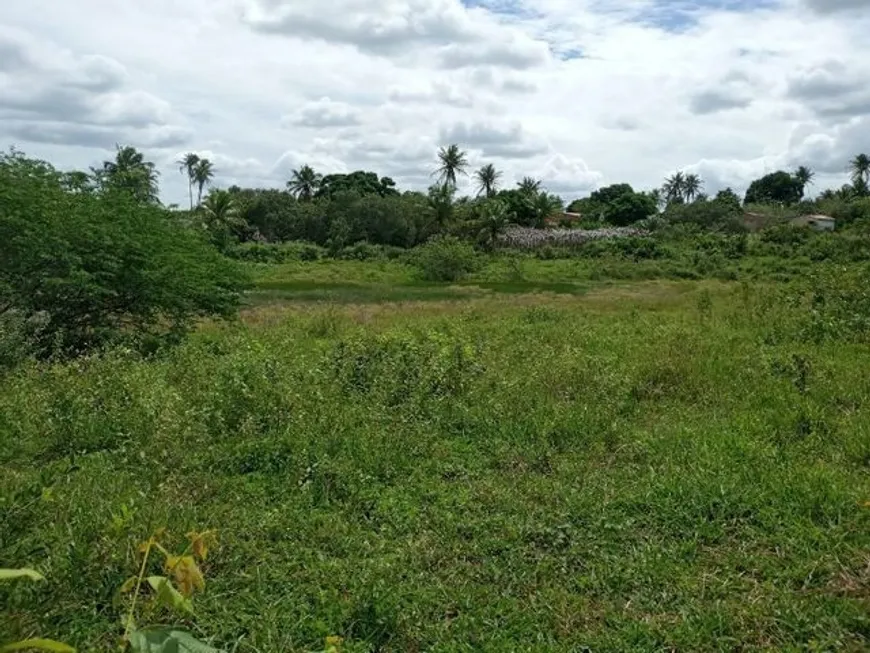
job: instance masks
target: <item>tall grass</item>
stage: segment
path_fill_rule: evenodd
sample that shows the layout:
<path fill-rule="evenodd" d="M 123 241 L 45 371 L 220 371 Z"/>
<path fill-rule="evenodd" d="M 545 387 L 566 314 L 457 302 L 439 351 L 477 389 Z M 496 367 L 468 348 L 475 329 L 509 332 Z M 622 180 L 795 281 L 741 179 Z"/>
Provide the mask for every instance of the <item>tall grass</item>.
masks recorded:
<path fill-rule="evenodd" d="M 120 350 L 66 364 L 22 366 L 0 381 L 0 559 L 4 566 L 37 566 L 49 579 L 44 585 L 0 587 L 0 642 L 39 632 L 91 650 L 109 650 L 119 634 L 115 592 L 135 559 L 134 544 L 163 525 L 173 533 L 215 527 L 222 543 L 204 565 L 209 584 L 198 602 L 194 629 L 239 652 L 314 650 L 327 634 L 345 636 L 345 650 L 861 650 L 868 646 L 870 581 L 870 383 L 865 338 L 807 332 L 806 294 L 778 295 L 751 285 L 684 282 L 628 286 L 561 298 L 526 296 L 394 306 L 300 307 L 255 311 L 239 324 L 206 326 L 181 347 L 149 362 Z"/>

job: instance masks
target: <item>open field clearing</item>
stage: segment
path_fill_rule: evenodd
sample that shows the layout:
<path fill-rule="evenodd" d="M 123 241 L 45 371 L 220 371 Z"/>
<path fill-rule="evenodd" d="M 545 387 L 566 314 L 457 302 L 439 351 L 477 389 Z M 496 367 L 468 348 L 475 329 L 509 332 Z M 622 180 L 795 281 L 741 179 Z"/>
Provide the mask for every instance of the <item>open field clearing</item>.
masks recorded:
<path fill-rule="evenodd" d="M 870 348 L 859 339 L 823 331 L 777 289 L 733 282 L 677 280 L 600 282 L 559 272 L 565 291 L 546 289 L 547 262 L 527 271 L 512 293 L 486 287 L 486 270 L 459 285 L 411 285 L 399 264 L 333 262 L 268 268 L 239 322 L 206 324 L 180 346 L 151 361 L 118 350 L 58 364 L 24 364 L 0 382 L 0 559 L 14 566 L 37 566 L 47 581 L 0 587 L 0 642 L 38 632 L 89 650 L 111 650 L 120 634 L 119 585 L 138 571 L 136 545 L 162 526 L 178 549 L 189 531 L 216 528 L 219 541 L 202 564 L 206 586 L 195 598 L 195 617 L 179 622 L 226 651 L 320 651 L 326 636 L 344 637 L 343 651 L 866 650 L 870 636 Z"/>

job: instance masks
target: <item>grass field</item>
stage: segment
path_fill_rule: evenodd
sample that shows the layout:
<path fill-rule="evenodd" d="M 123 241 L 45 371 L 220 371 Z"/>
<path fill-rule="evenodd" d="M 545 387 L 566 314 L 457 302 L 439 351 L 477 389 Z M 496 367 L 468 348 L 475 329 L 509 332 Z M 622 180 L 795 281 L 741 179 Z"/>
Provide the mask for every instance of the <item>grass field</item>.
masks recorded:
<path fill-rule="evenodd" d="M 807 315 L 767 285 L 711 280 L 646 279 L 644 263 L 601 281 L 586 262 L 540 261 L 523 267 L 497 261 L 456 286 L 423 284 L 398 262 L 331 262 L 257 268 L 258 285 L 239 323 L 203 325 L 184 345 L 150 362 L 119 351 L 66 364 L 24 367 L 0 381 L 0 566 L 35 566 L 47 582 L 0 586 L 0 642 L 36 633 L 70 642 L 84 651 L 111 650 L 121 632 L 117 588 L 137 570 L 136 544 L 164 525 L 179 543 L 190 529 L 217 528 L 220 542 L 204 566 L 207 585 L 187 626 L 226 650 L 260 652 L 320 650 L 327 635 L 342 635 L 345 651 L 599 651 L 868 650 L 870 636 L 870 347 L 844 338 L 809 339 L 801 326 Z"/>

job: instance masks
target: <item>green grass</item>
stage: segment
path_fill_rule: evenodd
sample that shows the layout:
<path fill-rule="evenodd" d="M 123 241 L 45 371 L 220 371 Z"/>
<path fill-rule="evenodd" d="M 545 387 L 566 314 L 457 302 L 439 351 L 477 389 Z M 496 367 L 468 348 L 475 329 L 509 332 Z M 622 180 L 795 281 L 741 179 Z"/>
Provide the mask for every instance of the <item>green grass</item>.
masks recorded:
<path fill-rule="evenodd" d="M 518 280 L 492 264 L 456 287 L 422 284 L 400 263 L 316 263 L 259 270 L 259 299 L 239 324 L 205 325 L 182 347 L 149 362 L 120 351 L 72 363 L 22 368 L 0 382 L 0 566 L 34 566 L 48 577 L 46 584 L 0 587 L 0 642 L 35 633 L 68 641 L 86 651 L 111 649 L 120 631 L 114 592 L 136 569 L 135 544 L 163 525 L 180 540 L 189 529 L 218 528 L 221 543 L 206 563 L 207 591 L 196 598 L 195 630 L 231 651 L 317 651 L 326 635 L 343 635 L 346 651 L 572 651 L 867 650 L 870 635 L 870 382 L 867 345 L 838 340 L 808 343 L 795 328 L 803 315 L 759 287 L 710 281 L 654 281 L 599 284 L 565 262 L 533 261 Z M 281 302 L 263 305 L 275 291 Z"/>

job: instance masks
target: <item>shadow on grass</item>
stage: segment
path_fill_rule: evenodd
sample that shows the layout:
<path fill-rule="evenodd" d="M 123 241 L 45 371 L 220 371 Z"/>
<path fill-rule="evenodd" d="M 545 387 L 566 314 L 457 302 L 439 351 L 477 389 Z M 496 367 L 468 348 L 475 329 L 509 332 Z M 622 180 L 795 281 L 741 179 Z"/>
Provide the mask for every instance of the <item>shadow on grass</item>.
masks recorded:
<path fill-rule="evenodd" d="M 589 286 L 562 282 L 479 282 L 469 281 L 451 285 L 420 282 L 389 285 L 379 284 L 328 283 L 301 280 L 297 281 L 272 281 L 259 283 L 255 289 L 248 294 L 248 303 L 257 305 L 292 302 L 375 303 L 413 301 L 435 301 L 473 299 L 492 294 L 522 294 L 545 293 L 579 295 L 589 291 Z"/>

